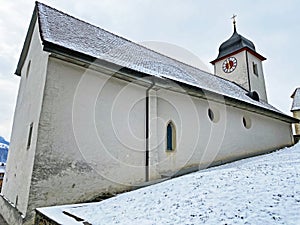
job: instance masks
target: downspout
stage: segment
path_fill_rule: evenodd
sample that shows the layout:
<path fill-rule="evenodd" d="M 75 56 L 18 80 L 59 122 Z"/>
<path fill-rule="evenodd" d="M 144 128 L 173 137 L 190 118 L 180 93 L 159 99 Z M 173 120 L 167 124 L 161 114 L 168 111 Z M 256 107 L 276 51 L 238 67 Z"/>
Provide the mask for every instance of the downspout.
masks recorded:
<path fill-rule="evenodd" d="M 146 156 L 145 165 L 145 179 L 147 183 L 149 180 L 150 169 L 149 166 L 150 163 L 148 162 L 150 161 L 149 154 L 150 145 L 149 140 L 150 132 L 149 125 L 150 123 L 149 118 L 150 120 L 149 112 L 149 102 L 150 104 L 149 97 L 149 93 L 151 89 L 152 89 L 155 84 L 153 80 L 151 86 L 148 87 L 146 91 L 146 116 L 145 120 L 146 124 L 145 128 L 146 130 L 145 137 L 146 135 L 146 143 L 145 158 Z"/>

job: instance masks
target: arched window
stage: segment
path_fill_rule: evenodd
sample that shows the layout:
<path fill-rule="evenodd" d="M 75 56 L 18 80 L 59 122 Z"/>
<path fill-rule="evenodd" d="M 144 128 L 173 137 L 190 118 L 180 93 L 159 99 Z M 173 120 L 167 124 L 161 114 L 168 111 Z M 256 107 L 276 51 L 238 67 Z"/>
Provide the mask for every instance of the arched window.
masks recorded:
<path fill-rule="evenodd" d="M 167 141 L 166 145 L 167 143 L 167 151 L 174 151 L 176 147 L 176 132 L 175 127 L 173 123 L 173 122 L 170 121 L 167 126 L 167 132 L 166 137 Z"/>

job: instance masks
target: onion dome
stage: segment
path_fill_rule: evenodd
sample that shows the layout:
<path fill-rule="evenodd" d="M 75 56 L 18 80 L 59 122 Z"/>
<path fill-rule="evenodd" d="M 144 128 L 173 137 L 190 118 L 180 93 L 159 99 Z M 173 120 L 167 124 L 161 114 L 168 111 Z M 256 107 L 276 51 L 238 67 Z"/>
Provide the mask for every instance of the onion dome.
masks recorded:
<path fill-rule="evenodd" d="M 233 52 L 235 52 L 243 48 L 247 47 L 254 51 L 255 51 L 255 47 L 252 41 L 249 40 L 244 37 L 236 32 L 236 29 L 234 29 L 234 33 L 233 34 L 228 40 L 221 44 L 220 48 L 219 49 L 219 54 L 217 58 L 218 59 L 229 54 Z"/>
<path fill-rule="evenodd" d="M 253 42 L 239 34 L 237 31 L 236 26 L 236 22 L 234 19 L 233 23 L 234 27 L 234 31 L 232 35 L 229 39 L 222 43 L 220 47 L 219 48 L 219 53 L 217 58 L 211 62 L 213 64 L 220 59 L 224 58 L 229 55 L 233 53 L 237 52 L 243 49 L 247 49 L 255 55 L 262 60 L 263 60 L 267 59 L 257 53 L 255 49 L 255 44 L 254 46 Z"/>

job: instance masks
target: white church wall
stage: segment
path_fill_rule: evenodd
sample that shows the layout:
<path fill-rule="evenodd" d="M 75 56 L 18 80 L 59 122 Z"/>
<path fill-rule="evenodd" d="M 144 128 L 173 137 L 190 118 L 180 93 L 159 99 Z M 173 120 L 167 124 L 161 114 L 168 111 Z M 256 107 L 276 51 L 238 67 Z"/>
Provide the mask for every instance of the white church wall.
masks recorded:
<path fill-rule="evenodd" d="M 221 147 L 221 150 L 218 156 L 217 160 L 226 161 L 262 153 L 282 147 L 292 145 L 293 141 L 290 124 L 258 113 L 249 112 L 245 110 L 237 109 L 232 106 L 227 107 L 226 123 L 226 131 L 224 137 L 224 141 Z M 248 125 L 244 126 L 243 121 L 244 117 Z"/>
<path fill-rule="evenodd" d="M 249 67 L 250 81 L 251 91 L 256 91 L 259 95 L 260 99 L 261 99 L 267 102 L 267 97 L 265 85 L 264 73 L 263 72 L 262 61 L 250 53 L 248 51 L 248 63 Z M 255 74 L 254 73 L 253 63 L 257 65 L 257 70 L 258 74 L 257 75 Z"/>
<path fill-rule="evenodd" d="M 31 209 L 41 206 L 54 205 L 85 201 L 96 197 L 104 193 L 120 191 L 145 180 L 145 96 L 146 88 L 125 82 L 107 75 L 50 57 L 49 61 L 45 93 L 39 128 L 39 135 L 29 202 Z"/>
<path fill-rule="evenodd" d="M 249 82 L 247 72 L 246 55 L 245 50 L 234 55 L 232 56 L 235 57 L 237 60 L 237 64 L 236 68 L 233 72 L 229 73 L 225 73 L 222 68 L 223 64 L 223 63 L 226 59 L 226 58 L 215 63 L 215 74 L 228 80 L 232 81 L 236 83 L 242 87 L 247 90 L 249 90 Z"/>
<path fill-rule="evenodd" d="M 171 91 L 160 89 L 157 93 L 157 118 L 158 152 L 157 169 L 159 174 L 168 176 L 170 172 L 173 172 L 186 166 L 193 156 L 193 158 L 200 158 L 195 156 L 196 152 L 195 149 L 199 140 L 199 133 L 202 128 L 200 125 L 202 123 L 198 120 L 202 117 L 198 115 L 198 111 L 193 101 L 189 96 Z M 166 129 L 169 121 L 172 121 L 175 127 L 176 133 L 176 147 L 174 151 L 167 151 L 166 136 Z"/>
<path fill-rule="evenodd" d="M 39 34 L 39 29 L 36 22 L 34 29 L 28 53 L 21 72 L 21 79 L 14 118 L 9 155 L 6 168 L 6 172 L 2 189 L 2 194 L 4 198 L 13 204 L 16 209 L 24 215 L 26 214 L 32 171 L 34 157 L 38 130 L 38 125 L 43 97 L 43 92 L 45 81 L 47 64 L 48 54 L 42 51 L 41 41 Z M 7 215 L 4 207 L 1 213 L 6 220 L 12 224 L 17 224 L 11 214 Z M 30 124 L 33 123 L 32 135 L 30 147 L 27 147 L 28 143 Z"/>
<path fill-rule="evenodd" d="M 157 95 L 158 97 L 158 127 L 157 125 L 159 143 L 158 147 L 159 156 L 157 166 L 158 174 L 165 175 L 171 175 L 181 169 L 192 167 L 196 167 L 203 168 L 213 164 L 217 164 L 248 156 L 262 153 L 284 146 L 293 144 L 290 124 L 266 116 L 218 103 L 184 95 L 164 90 L 160 90 Z M 171 119 L 176 126 L 176 150 L 172 152 L 166 151 L 166 125 Z M 215 123 L 209 119 L 208 112 L 208 108 L 212 109 L 215 115 Z M 243 117 L 245 120 L 247 128 L 243 125 Z"/>

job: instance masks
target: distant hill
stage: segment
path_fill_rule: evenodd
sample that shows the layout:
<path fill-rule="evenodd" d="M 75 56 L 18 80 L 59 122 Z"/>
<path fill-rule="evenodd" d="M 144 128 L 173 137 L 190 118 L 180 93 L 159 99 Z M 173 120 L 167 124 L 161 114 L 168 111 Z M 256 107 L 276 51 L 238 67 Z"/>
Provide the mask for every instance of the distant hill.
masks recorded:
<path fill-rule="evenodd" d="M 6 164 L 8 152 L 9 149 L 9 145 L 10 143 L 4 139 L 4 138 L 0 136 L 0 162 L 5 162 Z"/>

